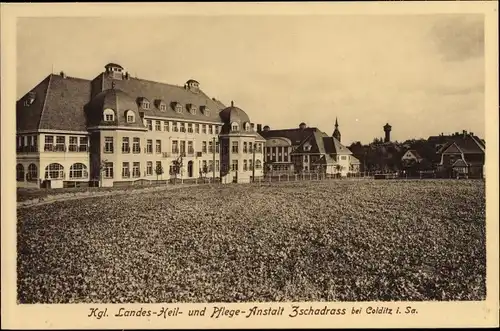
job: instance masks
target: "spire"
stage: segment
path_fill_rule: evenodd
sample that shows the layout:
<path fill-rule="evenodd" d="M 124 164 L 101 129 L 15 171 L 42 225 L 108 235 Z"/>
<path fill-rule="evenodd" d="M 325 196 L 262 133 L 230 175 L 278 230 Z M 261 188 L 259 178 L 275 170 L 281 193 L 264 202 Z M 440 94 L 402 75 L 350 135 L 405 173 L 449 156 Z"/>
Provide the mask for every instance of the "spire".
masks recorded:
<path fill-rule="evenodd" d="M 338 125 L 338 121 L 336 116 L 335 126 L 337 129 Z"/>

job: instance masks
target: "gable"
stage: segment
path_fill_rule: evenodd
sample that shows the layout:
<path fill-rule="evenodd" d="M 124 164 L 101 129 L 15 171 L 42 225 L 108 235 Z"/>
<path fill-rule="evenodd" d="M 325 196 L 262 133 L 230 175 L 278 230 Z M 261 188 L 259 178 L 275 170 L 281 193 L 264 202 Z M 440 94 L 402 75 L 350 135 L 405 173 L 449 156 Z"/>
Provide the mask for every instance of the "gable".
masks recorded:
<path fill-rule="evenodd" d="M 50 83 L 51 76 L 49 75 L 30 91 L 35 93 L 35 98 L 32 104 L 28 106 L 24 104 L 24 100 L 28 97 L 29 92 L 16 102 L 16 131 L 34 131 L 38 129 Z"/>
<path fill-rule="evenodd" d="M 456 143 L 452 143 L 451 145 L 446 148 L 443 152 L 443 154 L 462 154 L 462 152 L 458 146 L 457 147 Z"/>

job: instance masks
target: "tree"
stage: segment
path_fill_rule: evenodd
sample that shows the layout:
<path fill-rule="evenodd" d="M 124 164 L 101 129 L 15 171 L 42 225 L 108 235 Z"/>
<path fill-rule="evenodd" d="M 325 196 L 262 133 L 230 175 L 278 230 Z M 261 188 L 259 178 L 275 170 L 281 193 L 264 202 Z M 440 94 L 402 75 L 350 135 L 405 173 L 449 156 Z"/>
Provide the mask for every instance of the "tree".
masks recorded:
<path fill-rule="evenodd" d="M 164 171 L 163 167 L 162 166 L 161 162 L 157 162 L 156 166 L 155 171 L 157 177 L 157 181 L 158 181 L 158 177 L 163 175 Z"/>
<path fill-rule="evenodd" d="M 172 161 L 173 165 L 174 178 L 175 182 L 177 179 L 177 175 L 180 174 L 181 171 L 183 167 L 183 159 L 181 154 L 178 158 Z"/>
<path fill-rule="evenodd" d="M 208 167 L 205 163 L 200 169 L 200 177 L 205 178 L 206 178 L 207 174 L 209 171 Z"/>

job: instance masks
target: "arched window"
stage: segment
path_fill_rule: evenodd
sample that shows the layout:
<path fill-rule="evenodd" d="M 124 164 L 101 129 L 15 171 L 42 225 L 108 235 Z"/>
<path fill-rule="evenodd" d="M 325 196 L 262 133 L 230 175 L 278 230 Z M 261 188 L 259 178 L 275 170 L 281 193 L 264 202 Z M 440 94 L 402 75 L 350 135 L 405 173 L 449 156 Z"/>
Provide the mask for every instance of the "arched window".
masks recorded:
<path fill-rule="evenodd" d="M 237 131 L 239 130 L 239 126 L 238 123 L 234 122 L 231 124 L 231 131 Z"/>
<path fill-rule="evenodd" d="M 38 177 L 38 169 L 36 165 L 32 163 L 28 166 L 28 170 L 27 179 L 29 180 L 36 181 Z"/>
<path fill-rule="evenodd" d="M 255 163 L 255 168 L 257 169 L 261 169 L 262 165 L 261 161 L 260 160 L 256 160 Z"/>
<path fill-rule="evenodd" d="M 17 164 L 16 167 L 16 180 L 19 181 L 24 181 L 25 172 L 24 170 L 24 166 L 21 164 Z"/>
<path fill-rule="evenodd" d="M 245 122 L 244 127 L 245 132 L 246 131 L 250 131 L 250 124 L 247 122 Z"/>
<path fill-rule="evenodd" d="M 45 169 L 45 178 L 48 179 L 63 179 L 64 177 L 64 168 L 61 164 L 55 163 L 50 163 Z"/>
<path fill-rule="evenodd" d="M 108 108 L 109 109 L 105 109 L 103 113 L 104 119 L 104 121 L 108 122 L 116 120 L 115 119 L 115 114 L 113 110 Z"/>
<path fill-rule="evenodd" d="M 70 168 L 70 178 L 73 179 L 77 179 L 86 178 L 88 177 L 87 168 L 84 164 L 80 163 L 74 163 Z"/>
<path fill-rule="evenodd" d="M 133 111 L 129 110 L 127 111 L 126 112 L 126 117 L 127 123 L 135 123 L 135 113 Z"/>

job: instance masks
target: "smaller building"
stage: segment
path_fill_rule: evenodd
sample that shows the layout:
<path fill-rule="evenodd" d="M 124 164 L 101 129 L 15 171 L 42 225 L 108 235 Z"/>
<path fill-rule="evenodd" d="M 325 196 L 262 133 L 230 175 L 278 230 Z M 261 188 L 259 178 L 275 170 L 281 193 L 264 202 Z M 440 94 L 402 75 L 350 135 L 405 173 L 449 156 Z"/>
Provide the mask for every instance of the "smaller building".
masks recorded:
<path fill-rule="evenodd" d="M 475 135 L 464 130 L 461 134 L 456 133 L 439 149 L 437 153 L 440 157 L 440 161 L 438 165 L 438 171 L 445 177 L 456 177 L 463 176 L 471 178 L 484 178 L 485 150 L 485 146 L 484 141 L 475 136 Z"/>
<path fill-rule="evenodd" d="M 273 174 L 317 173 L 330 174 L 336 174 L 342 176 L 347 176 L 351 173 L 355 173 L 359 172 L 360 161 L 353 156 L 351 151 L 340 142 L 341 135 L 339 129 L 338 121 L 336 118 L 335 125 L 335 129 L 331 137 L 316 127 L 309 128 L 305 123 L 300 123 L 298 128 L 290 129 L 271 130 L 269 126 L 265 126 L 257 125 L 257 130 L 260 135 L 266 139 L 264 158 L 266 174 Z"/>
<path fill-rule="evenodd" d="M 404 155 L 402 156 L 401 160 L 403 164 L 414 163 L 420 163 L 423 159 L 417 151 L 413 149 L 409 149 L 411 150 L 406 151 Z"/>

